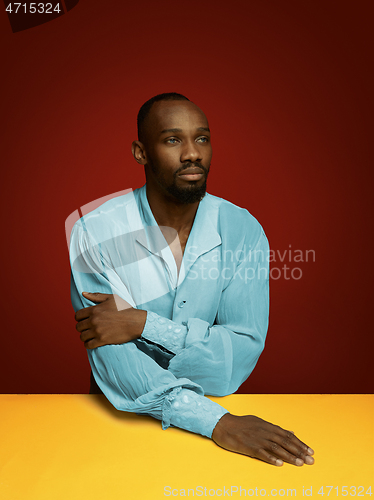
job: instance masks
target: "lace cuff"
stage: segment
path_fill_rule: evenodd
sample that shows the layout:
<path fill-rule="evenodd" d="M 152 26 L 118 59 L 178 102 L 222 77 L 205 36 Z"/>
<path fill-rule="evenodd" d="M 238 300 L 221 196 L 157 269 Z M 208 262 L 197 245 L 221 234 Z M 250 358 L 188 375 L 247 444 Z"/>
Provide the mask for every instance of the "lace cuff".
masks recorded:
<path fill-rule="evenodd" d="M 203 396 L 198 395 L 193 391 L 179 387 L 175 389 L 167 395 L 164 401 L 162 412 L 163 416 L 162 423 L 162 428 L 167 429 L 170 425 L 184 429 L 192 432 L 201 434 L 210 438 L 217 423 L 222 416 L 229 412 L 216 403 Z"/>
<path fill-rule="evenodd" d="M 151 311 L 147 311 L 147 318 L 141 337 L 164 347 L 172 353 L 177 354 L 185 348 L 185 344 L 187 333 L 187 326 L 180 325 Z"/>

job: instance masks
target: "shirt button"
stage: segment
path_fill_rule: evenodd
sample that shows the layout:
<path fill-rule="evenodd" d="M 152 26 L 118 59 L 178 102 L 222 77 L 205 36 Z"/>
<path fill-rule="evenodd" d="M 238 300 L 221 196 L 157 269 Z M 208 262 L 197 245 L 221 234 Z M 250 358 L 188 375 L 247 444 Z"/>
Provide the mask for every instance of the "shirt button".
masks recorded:
<path fill-rule="evenodd" d="M 186 301 L 183 301 L 179 302 L 178 306 L 179 308 L 183 308 Z"/>

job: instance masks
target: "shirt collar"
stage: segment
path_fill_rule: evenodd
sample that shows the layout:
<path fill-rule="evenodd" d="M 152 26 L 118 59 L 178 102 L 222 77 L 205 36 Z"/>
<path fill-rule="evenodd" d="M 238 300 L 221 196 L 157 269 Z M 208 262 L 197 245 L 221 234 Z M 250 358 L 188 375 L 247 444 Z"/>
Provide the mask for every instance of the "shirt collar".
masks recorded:
<path fill-rule="evenodd" d="M 183 258 L 184 272 L 185 275 L 198 257 L 211 250 L 221 244 L 221 237 L 217 230 L 218 224 L 218 214 L 219 208 L 215 198 L 207 193 L 199 204 L 191 231 L 188 239 Z M 167 244 L 160 230 L 152 229 L 159 226 L 154 217 L 149 204 L 146 193 L 146 184 L 138 190 L 138 207 L 145 228 L 145 232 L 140 232 L 136 238 L 138 242 L 152 253 L 161 257 L 160 252 Z"/>

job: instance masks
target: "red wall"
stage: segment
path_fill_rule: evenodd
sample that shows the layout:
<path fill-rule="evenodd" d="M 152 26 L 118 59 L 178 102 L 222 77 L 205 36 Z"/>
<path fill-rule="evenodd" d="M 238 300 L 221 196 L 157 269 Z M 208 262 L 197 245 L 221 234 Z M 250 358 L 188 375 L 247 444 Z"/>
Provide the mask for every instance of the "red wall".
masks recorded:
<path fill-rule="evenodd" d="M 171 91 L 184 93 L 207 113 L 213 134 L 214 153 L 208 191 L 248 209 L 262 223 L 274 251 L 300 250 L 305 259 L 307 249 L 315 251 L 315 261 L 295 262 L 292 258 L 273 262 L 273 268 L 288 267 L 287 275 L 271 281 L 271 305 L 270 326 L 265 351 L 243 391 L 258 393 L 373 393 L 373 327 L 371 305 L 373 229 L 371 225 L 373 165 L 372 1 L 323 2 L 234 0 L 230 2 L 215 0 L 113 2 L 81 0 L 72 10 L 50 22 L 13 34 L 5 11 L 0 14 L 1 67 L 2 257 L 2 333 L 0 393 L 83 393 L 88 391 L 88 365 L 85 350 L 76 333 L 69 293 L 69 267 L 64 225 L 66 217 L 81 206 L 100 197 L 143 184 L 143 171 L 131 157 L 130 145 L 136 134 L 136 113 L 143 102 L 157 93 Z M 301 279 L 285 279 L 295 267 L 301 270 Z"/>

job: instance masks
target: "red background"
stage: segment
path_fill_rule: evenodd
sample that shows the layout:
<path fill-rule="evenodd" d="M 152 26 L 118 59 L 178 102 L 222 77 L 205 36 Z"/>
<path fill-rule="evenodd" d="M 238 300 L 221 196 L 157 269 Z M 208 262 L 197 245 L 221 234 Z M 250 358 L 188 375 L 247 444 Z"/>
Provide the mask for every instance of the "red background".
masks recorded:
<path fill-rule="evenodd" d="M 372 188 L 373 149 L 372 2 L 247 0 L 174 2 L 165 0 L 136 2 L 82 0 L 68 13 L 48 23 L 13 34 L 5 10 L 0 16 L 2 57 L 1 110 L 2 209 L 2 324 L 0 393 L 87 393 L 89 364 L 75 328 L 69 292 L 69 268 L 64 220 L 79 207 L 104 195 L 143 185 L 143 171 L 131 157 L 130 144 L 136 136 L 136 113 L 143 102 L 159 92 L 183 92 L 206 112 L 212 131 L 214 152 L 208 191 L 246 208 L 263 224 L 273 250 L 315 250 L 315 262 L 273 261 L 273 267 L 299 267 L 303 272 L 300 280 L 271 280 L 271 313 L 267 345 L 254 372 L 242 388 L 242 392 L 267 393 L 373 393 L 373 324 L 371 316 Z"/>

